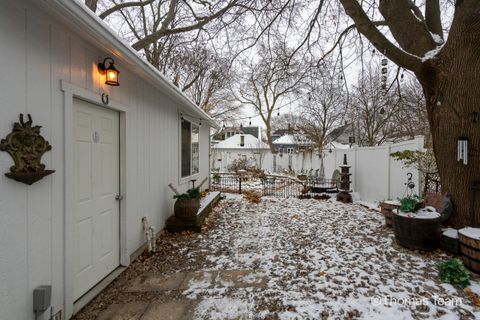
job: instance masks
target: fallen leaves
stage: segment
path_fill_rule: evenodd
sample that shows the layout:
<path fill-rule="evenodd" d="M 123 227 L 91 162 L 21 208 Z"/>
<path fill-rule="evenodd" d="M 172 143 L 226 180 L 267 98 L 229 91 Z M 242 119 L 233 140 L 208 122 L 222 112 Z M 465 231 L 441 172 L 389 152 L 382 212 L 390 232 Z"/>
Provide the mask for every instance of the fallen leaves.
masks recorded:
<path fill-rule="evenodd" d="M 465 288 L 464 291 L 467 295 L 470 300 L 475 306 L 480 307 L 480 297 L 476 294 L 469 288 Z"/>
<path fill-rule="evenodd" d="M 248 202 L 257 204 L 261 202 L 262 193 L 255 191 L 246 191 L 242 194 L 244 194 L 244 200 L 245 198 Z"/>

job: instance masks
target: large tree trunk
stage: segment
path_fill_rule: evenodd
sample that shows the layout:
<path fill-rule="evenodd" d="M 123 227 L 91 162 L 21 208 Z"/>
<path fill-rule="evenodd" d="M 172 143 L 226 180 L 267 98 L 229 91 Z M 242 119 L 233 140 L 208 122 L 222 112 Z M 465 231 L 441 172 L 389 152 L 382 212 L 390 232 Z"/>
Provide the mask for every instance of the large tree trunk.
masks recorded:
<path fill-rule="evenodd" d="M 426 99 L 435 155 L 439 171 L 443 191 L 449 194 L 454 205 L 454 213 L 448 222 L 455 227 L 471 226 L 480 227 L 480 193 L 475 194 L 475 206 L 472 211 L 470 200 L 471 184 L 475 181 L 480 181 L 480 76 L 480 6 L 458 5 L 458 0 L 454 21 L 450 31 L 448 41 L 437 58 L 428 61 L 423 70 L 417 72 L 417 76 L 423 86 Z M 468 161 L 467 165 L 457 162 L 457 141 L 458 137 L 468 137 L 469 141 Z M 470 212 L 475 213 L 471 218 Z"/>
<path fill-rule="evenodd" d="M 267 122 L 266 126 L 266 130 L 267 142 L 269 146 L 271 153 L 274 154 L 276 153 L 275 147 L 273 143 L 272 136 L 272 131 L 271 127 Z"/>

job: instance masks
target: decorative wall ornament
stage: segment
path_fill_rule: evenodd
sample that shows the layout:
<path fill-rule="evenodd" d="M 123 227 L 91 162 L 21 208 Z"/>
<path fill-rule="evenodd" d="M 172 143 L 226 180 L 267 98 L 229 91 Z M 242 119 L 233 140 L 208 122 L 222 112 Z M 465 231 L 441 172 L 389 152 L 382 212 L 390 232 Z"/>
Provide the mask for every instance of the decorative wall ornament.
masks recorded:
<path fill-rule="evenodd" d="M 28 121 L 24 122 L 24 115 L 20 113 L 20 122 L 14 123 L 12 132 L 8 134 L 6 138 L 0 141 L 0 151 L 4 151 L 10 154 L 14 161 L 14 166 L 10 167 L 10 172 L 5 174 L 7 177 L 29 185 L 56 171 L 54 170 L 45 170 L 45 165 L 41 163 L 41 159 L 44 153 L 51 150 L 51 145 L 40 134 L 40 130 L 41 126 L 32 126 L 32 116 L 28 114 Z"/>

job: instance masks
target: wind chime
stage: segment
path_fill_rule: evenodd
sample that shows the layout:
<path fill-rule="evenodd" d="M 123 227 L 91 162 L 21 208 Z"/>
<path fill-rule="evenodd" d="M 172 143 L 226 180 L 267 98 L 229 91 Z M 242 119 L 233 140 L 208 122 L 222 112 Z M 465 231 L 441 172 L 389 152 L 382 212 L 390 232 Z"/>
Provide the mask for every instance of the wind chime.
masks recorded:
<path fill-rule="evenodd" d="M 387 84 L 388 66 L 388 60 L 387 58 L 383 58 L 381 62 L 381 75 L 382 73 L 381 82 L 381 87 L 383 91 L 384 89 L 384 94 L 386 93 L 387 89 Z M 384 53 L 385 55 L 385 52 Z"/>

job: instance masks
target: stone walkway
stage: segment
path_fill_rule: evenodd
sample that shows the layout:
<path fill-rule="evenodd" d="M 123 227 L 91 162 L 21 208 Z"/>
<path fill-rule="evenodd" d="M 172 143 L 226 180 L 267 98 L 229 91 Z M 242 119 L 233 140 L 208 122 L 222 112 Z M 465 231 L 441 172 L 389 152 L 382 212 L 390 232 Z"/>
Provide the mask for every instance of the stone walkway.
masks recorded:
<path fill-rule="evenodd" d="M 217 288 L 265 288 L 267 283 L 265 272 L 257 270 L 227 270 L 218 272 L 193 272 L 183 273 L 181 272 L 163 276 L 159 275 L 148 275 L 139 277 L 130 282 L 127 286 L 128 292 L 137 293 L 178 291 L 179 293 L 192 288 L 200 288 L 205 290 Z M 102 320 L 180 320 L 193 319 L 195 308 L 198 304 L 198 300 L 181 299 L 164 302 L 160 302 L 154 301 L 149 303 L 141 302 L 133 302 L 125 304 L 112 304 L 104 311 L 100 315 L 97 319 Z M 248 317 L 248 313 L 244 315 L 239 315 L 240 318 Z"/>

